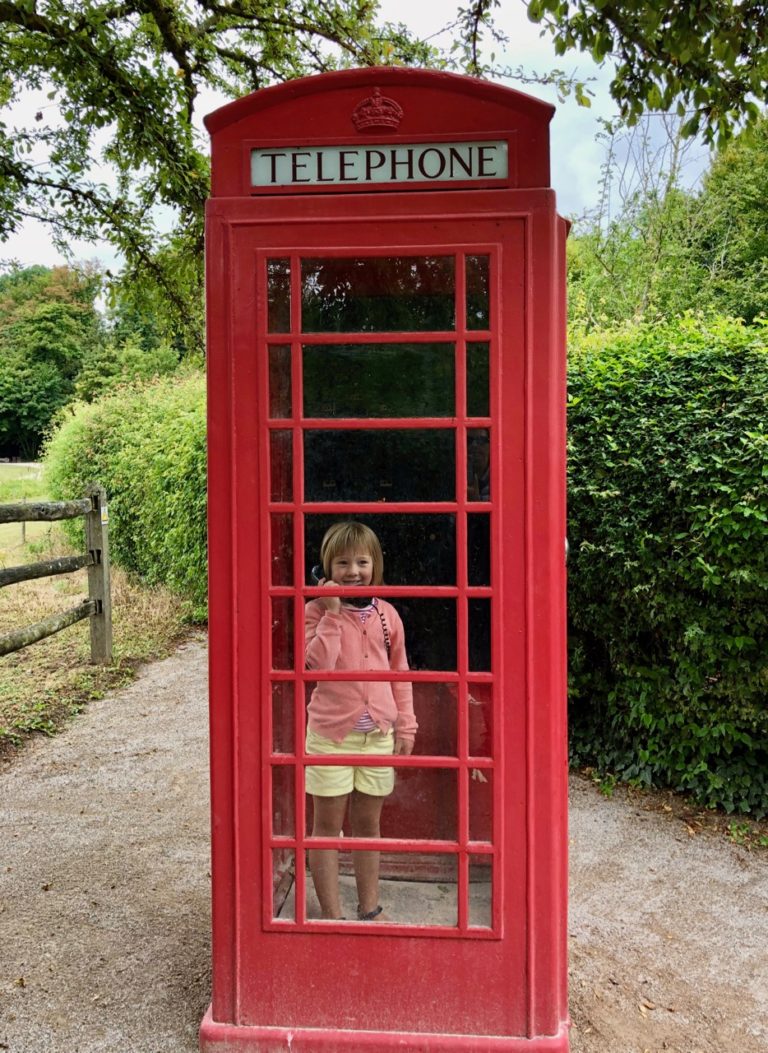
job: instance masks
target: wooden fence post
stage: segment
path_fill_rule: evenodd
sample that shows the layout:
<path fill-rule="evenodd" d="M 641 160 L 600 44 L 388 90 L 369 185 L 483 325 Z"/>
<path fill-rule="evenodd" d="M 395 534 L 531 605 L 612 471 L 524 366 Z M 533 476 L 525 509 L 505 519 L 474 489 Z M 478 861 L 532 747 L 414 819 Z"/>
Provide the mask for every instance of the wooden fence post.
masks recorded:
<path fill-rule="evenodd" d="M 88 487 L 86 492 L 92 503 L 92 510 L 85 515 L 86 551 L 91 554 L 93 562 L 88 568 L 89 599 L 96 602 L 96 610 L 90 619 L 91 659 L 93 663 L 109 664 L 112 660 L 112 630 L 110 573 L 108 539 L 108 512 L 105 488 L 94 485 Z"/>

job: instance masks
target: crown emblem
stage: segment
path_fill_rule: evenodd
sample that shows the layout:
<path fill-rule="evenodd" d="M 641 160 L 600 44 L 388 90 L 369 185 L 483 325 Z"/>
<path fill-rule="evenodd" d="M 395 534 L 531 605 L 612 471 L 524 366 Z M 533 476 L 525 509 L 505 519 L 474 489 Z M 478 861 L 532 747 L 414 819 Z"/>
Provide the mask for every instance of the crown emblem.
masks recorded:
<path fill-rule="evenodd" d="M 381 95 L 380 89 L 375 88 L 372 95 L 361 101 L 352 112 L 351 119 L 357 131 L 363 131 L 369 128 L 382 128 L 397 129 L 404 114 L 402 107 L 392 99 Z"/>

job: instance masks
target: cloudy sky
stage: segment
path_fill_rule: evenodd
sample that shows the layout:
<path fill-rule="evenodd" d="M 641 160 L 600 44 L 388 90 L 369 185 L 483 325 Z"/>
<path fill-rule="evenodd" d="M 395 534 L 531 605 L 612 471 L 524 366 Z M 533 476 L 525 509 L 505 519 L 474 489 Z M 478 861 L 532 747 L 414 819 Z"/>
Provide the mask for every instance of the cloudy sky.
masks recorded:
<path fill-rule="evenodd" d="M 554 88 L 537 85 L 524 86 L 511 80 L 503 83 L 549 102 L 558 108 L 551 125 L 552 182 L 558 196 L 558 207 L 562 214 L 579 214 L 595 205 L 597 198 L 596 188 L 604 150 L 596 140 L 600 117 L 611 119 L 615 112 L 608 90 L 611 70 L 597 67 L 589 56 L 557 57 L 548 37 L 540 37 L 541 29 L 528 20 L 523 0 L 503 0 L 497 15 L 497 25 L 510 40 L 503 49 L 489 40 L 485 50 L 494 52 L 497 65 L 545 73 L 555 68 L 578 75 L 579 79 L 596 78 L 588 87 L 594 92 L 591 109 L 580 107 L 571 97 L 561 103 Z M 381 0 L 381 18 L 403 22 L 419 35 L 429 36 L 450 22 L 457 5 L 446 0 Z M 450 43 L 450 33 L 437 36 L 433 40 L 446 48 Z"/>
<path fill-rule="evenodd" d="M 537 86 L 523 87 L 511 80 L 506 83 L 552 103 L 558 108 L 551 127 L 552 181 L 557 194 L 559 211 L 567 216 L 577 216 L 596 206 L 601 164 L 604 158 L 604 147 L 596 138 L 600 129 L 599 118 L 613 118 L 615 111 L 608 92 L 610 68 L 600 69 L 585 55 L 556 57 L 547 36 L 542 38 L 538 27 L 528 21 L 522 0 L 502 0 L 497 23 L 510 41 L 503 49 L 493 45 L 498 65 L 516 68 L 521 65 L 528 71 L 546 72 L 554 68 L 577 74 L 581 80 L 595 79 L 588 85 L 594 95 L 591 108 L 580 107 L 571 97 L 560 103 L 553 88 Z M 423 37 L 436 34 L 454 19 L 457 5 L 453 0 L 380 0 L 381 19 L 404 23 Z M 0 243 L 0 261 L 13 259 L 23 264 L 40 263 L 50 265 L 64 261 L 51 243 L 44 226 L 28 223 L 5 243 Z M 77 243 L 73 248 L 76 259 L 96 259 L 113 268 L 120 266 L 109 246 Z M 447 48 L 451 39 L 450 33 L 434 36 L 435 42 Z M 37 98 L 25 101 L 25 108 L 34 110 L 41 103 Z M 693 169 L 704 167 L 705 156 L 701 154 Z"/>

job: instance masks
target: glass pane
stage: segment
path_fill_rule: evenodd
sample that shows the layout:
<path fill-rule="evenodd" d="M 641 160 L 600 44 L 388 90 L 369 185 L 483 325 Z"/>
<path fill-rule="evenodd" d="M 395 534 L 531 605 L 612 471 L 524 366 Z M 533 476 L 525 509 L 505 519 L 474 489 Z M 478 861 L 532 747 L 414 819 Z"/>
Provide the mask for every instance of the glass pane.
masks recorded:
<path fill-rule="evenodd" d="M 290 259 L 268 259 L 267 264 L 268 325 L 268 332 L 290 332 Z"/>
<path fill-rule="evenodd" d="M 273 865 L 273 918 L 285 921 L 295 921 L 295 858 L 293 850 L 281 848 L 273 851 L 272 855 Z"/>
<path fill-rule="evenodd" d="M 468 343 L 466 350 L 467 382 L 467 416 L 486 417 L 490 415 L 489 394 L 490 390 L 489 375 L 489 345 L 487 341 L 480 343 Z"/>
<path fill-rule="evenodd" d="M 410 668 L 416 670 L 434 670 L 455 671 L 457 667 L 456 623 L 456 604 L 454 599 L 398 597 L 394 602 L 405 628 L 406 646 Z"/>
<path fill-rule="evenodd" d="M 406 344 L 381 344 L 305 345 L 303 349 L 304 413 L 306 417 L 442 417 L 454 415 L 455 395 L 454 368 L 455 364 L 454 345 L 449 343 L 410 343 Z"/>
<path fill-rule="evenodd" d="M 291 352 L 290 345 L 273 344 L 268 347 L 269 363 L 269 418 L 287 418 L 291 416 Z"/>
<path fill-rule="evenodd" d="M 295 794 L 294 771 L 293 765 L 277 765 L 272 767 L 272 828 L 274 836 L 294 836 L 295 828 Z"/>
<path fill-rule="evenodd" d="M 434 683 L 413 683 L 414 712 L 419 726 L 414 748 L 414 753 L 426 756 L 457 756 L 457 725 L 456 684 Z"/>
<path fill-rule="evenodd" d="M 469 670 L 477 672 L 491 672 L 491 601 L 486 599 L 468 599 L 469 619 Z"/>
<path fill-rule="evenodd" d="M 412 683 L 414 713 L 418 727 L 414 747 L 414 755 L 457 757 L 457 685 L 438 682 L 422 683 Z M 478 685 L 470 689 L 470 753 L 482 757 L 490 757 L 492 730 L 490 712 L 490 685 Z M 293 696 L 291 684 L 273 684 L 273 722 L 274 752 L 293 753 Z M 310 701 L 314 683 L 307 684 L 307 705 Z M 483 691 L 488 693 L 487 702 L 478 700 L 485 698 Z"/>
<path fill-rule="evenodd" d="M 274 753 L 291 754 L 295 753 L 294 742 L 294 687 L 292 682 L 286 681 L 277 681 L 272 684 L 272 717 L 273 739 L 272 749 Z"/>
<path fill-rule="evenodd" d="M 466 260 L 466 288 L 467 330 L 484 330 L 490 328 L 489 317 L 489 256 L 469 256 Z"/>
<path fill-rule="evenodd" d="M 490 513 L 476 513 L 468 516 L 467 524 L 468 568 L 468 582 L 470 586 L 486 587 L 491 585 L 490 570 Z"/>
<path fill-rule="evenodd" d="M 476 757 L 489 758 L 493 757 L 493 726 L 492 685 L 483 683 L 469 683 L 468 688 L 468 705 L 469 739 L 468 746 L 470 755 Z"/>
<path fill-rule="evenodd" d="M 476 842 L 492 842 L 492 811 L 493 797 L 492 792 L 494 774 L 491 768 L 475 768 L 470 769 L 469 792 L 469 840 Z"/>
<path fill-rule="evenodd" d="M 289 597 L 277 597 L 272 599 L 272 668 L 279 670 L 288 670 L 293 668 L 293 651 L 294 631 L 293 600 Z"/>
<path fill-rule="evenodd" d="M 469 925 L 475 927 L 492 928 L 492 883 L 493 863 L 491 855 L 469 855 Z"/>
<path fill-rule="evenodd" d="M 372 757 L 382 756 L 388 737 L 390 753 L 393 739 L 376 731 L 368 733 L 352 731 L 340 745 L 311 732 L 307 737 L 307 750 L 339 758 L 339 764 L 307 764 L 305 771 L 307 794 L 307 835 L 312 836 L 339 836 L 343 829 L 345 837 L 377 837 L 456 841 L 458 836 L 457 771 L 446 769 L 347 764 L 342 752 L 371 753 Z M 345 795 L 351 796 L 345 806 Z"/>
<path fill-rule="evenodd" d="M 451 598 L 398 597 L 392 599 L 391 604 L 401 620 L 408 668 L 423 671 L 446 671 L 455 672 L 457 667 L 456 620 L 456 601 Z M 307 648 L 308 667 L 321 668 L 326 660 L 323 651 Z M 313 600 L 308 604 L 307 623 L 319 623 L 320 614 L 313 619 L 309 608 L 312 604 L 317 612 L 319 600 Z M 398 647 L 398 632 L 396 624 L 387 626 L 393 646 Z M 355 669 L 356 662 L 354 658 L 345 660 L 345 669 Z M 355 616 L 354 608 L 343 608 L 347 617 Z M 369 626 L 369 633 L 377 631 Z M 288 666 L 275 666 L 275 668 L 288 668 Z M 287 610 L 286 617 L 293 613 Z"/>
<path fill-rule="evenodd" d="M 468 485 L 467 500 L 472 501 L 490 501 L 490 438 L 489 429 L 478 429 L 469 429 L 467 435 L 467 481 Z"/>
<path fill-rule="evenodd" d="M 271 577 L 273 585 L 293 585 L 293 548 L 292 515 L 287 513 L 280 513 L 270 515 L 271 533 Z"/>
<path fill-rule="evenodd" d="M 455 514 L 396 514 L 366 514 L 360 518 L 375 534 L 381 545 L 384 564 L 384 579 L 388 585 L 456 585 L 456 549 Z M 305 520 L 306 556 L 306 580 L 309 585 L 311 568 L 319 562 L 321 544 L 326 531 L 339 520 L 338 514 L 324 515 L 307 515 Z"/>
<path fill-rule="evenodd" d="M 379 854 L 379 878 L 377 899 L 383 910 L 379 919 L 361 923 L 367 926 L 379 924 L 441 926 L 454 927 L 458 924 L 457 856 L 448 854 L 422 855 L 411 853 L 395 853 L 385 852 Z M 369 863 L 370 853 L 344 851 L 340 854 L 338 888 L 341 914 L 350 922 L 357 922 L 359 899 L 355 872 L 365 881 L 366 867 Z M 321 920 L 321 913 L 313 882 L 308 876 L 307 887 L 307 920 Z M 310 859 L 315 863 L 314 853 L 310 853 Z"/>
<path fill-rule="evenodd" d="M 302 297 L 302 332 L 337 332 L 448 331 L 454 329 L 455 309 L 454 305 L 455 269 L 454 257 L 403 257 L 373 258 L 325 258 L 303 259 L 301 263 Z"/>
<path fill-rule="evenodd" d="M 292 454 L 292 433 L 288 430 L 272 430 L 270 434 L 270 486 L 271 500 L 277 502 L 287 502 L 293 499 Z"/>
<path fill-rule="evenodd" d="M 454 431 L 445 429 L 351 430 L 329 430 L 304 432 L 305 456 L 305 498 L 309 501 L 451 501 L 455 499 L 455 472 Z"/>

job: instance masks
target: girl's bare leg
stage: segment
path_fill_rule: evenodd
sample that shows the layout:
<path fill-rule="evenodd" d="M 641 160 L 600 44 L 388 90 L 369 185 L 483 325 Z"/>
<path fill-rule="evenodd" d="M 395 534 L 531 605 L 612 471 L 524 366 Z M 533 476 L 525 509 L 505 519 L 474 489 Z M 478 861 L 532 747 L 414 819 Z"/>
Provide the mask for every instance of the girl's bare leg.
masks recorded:
<path fill-rule="evenodd" d="M 320 905 L 322 918 L 326 920 L 341 918 L 338 851 L 325 849 L 309 849 L 308 854 L 309 864 L 315 889 Z M 312 835 L 319 837 L 338 837 L 341 831 L 348 802 L 349 794 L 327 797 L 313 795 L 314 815 Z"/>
<path fill-rule="evenodd" d="M 376 851 L 354 851 L 353 858 L 360 913 L 365 914 L 376 909 L 379 904 L 379 883 L 380 853 Z M 351 793 L 350 808 L 350 822 L 352 837 L 374 838 L 380 837 L 380 818 L 385 798 L 380 796 L 372 796 L 356 790 Z"/>

